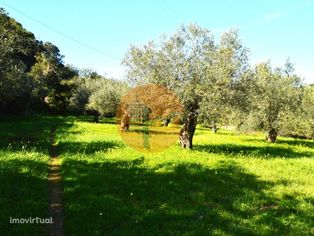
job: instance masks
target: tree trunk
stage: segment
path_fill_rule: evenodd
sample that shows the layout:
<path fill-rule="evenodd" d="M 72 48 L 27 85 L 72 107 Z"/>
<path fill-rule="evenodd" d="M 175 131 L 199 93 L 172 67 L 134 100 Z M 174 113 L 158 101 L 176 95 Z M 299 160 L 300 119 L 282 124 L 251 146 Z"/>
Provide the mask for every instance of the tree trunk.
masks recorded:
<path fill-rule="evenodd" d="M 217 130 L 216 121 L 214 118 L 212 121 L 212 131 L 213 133 L 217 133 Z"/>
<path fill-rule="evenodd" d="M 29 102 L 27 99 L 26 103 L 24 115 L 28 115 L 29 113 Z"/>
<path fill-rule="evenodd" d="M 277 138 L 277 131 L 273 128 L 271 128 L 268 133 L 266 137 L 266 140 L 271 143 L 275 143 Z"/>
<path fill-rule="evenodd" d="M 187 148 L 192 149 L 193 147 L 193 142 L 192 144 L 194 133 L 196 128 L 197 120 L 197 114 L 194 112 L 190 112 L 186 121 L 181 129 L 179 133 L 179 138 L 181 147 L 183 148 Z"/>
<path fill-rule="evenodd" d="M 130 120 L 130 116 L 129 112 L 125 111 L 121 118 L 121 123 L 120 128 L 121 126 L 121 131 L 127 131 L 129 130 Z"/>
<path fill-rule="evenodd" d="M 95 113 L 93 117 L 93 122 L 95 123 L 99 123 L 99 114 L 97 114 Z"/>
<path fill-rule="evenodd" d="M 169 119 L 165 119 L 164 122 L 164 126 L 166 126 L 167 127 L 171 120 L 168 118 Z"/>

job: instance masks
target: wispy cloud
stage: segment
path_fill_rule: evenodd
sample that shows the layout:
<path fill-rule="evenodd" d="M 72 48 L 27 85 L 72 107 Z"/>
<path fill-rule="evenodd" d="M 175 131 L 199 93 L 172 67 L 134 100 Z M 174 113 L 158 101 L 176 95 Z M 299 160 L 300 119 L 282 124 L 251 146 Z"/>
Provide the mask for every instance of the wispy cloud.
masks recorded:
<path fill-rule="evenodd" d="M 314 1 L 312 0 L 308 1 L 306 1 L 299 4 L 295 6 L 288 8 L 283 9 L 269 13 L 265 15 L 258 21 L 252 24 L 242 27 L 240 28 L 244 30 L 249 30 L 254 29 L 259 27 L 277 20 L 295 12 L 301 10 L 310 6 L 314 4 Z"/>
<path fill-rule="evenodd" d="M 286 15 L 287 13 L 288 15 L 287 11 L 283 12 L 276 12 L 269 14 L 265 16 L 263 22 L 265 23 L 273 21 L 278 19 Z"/>

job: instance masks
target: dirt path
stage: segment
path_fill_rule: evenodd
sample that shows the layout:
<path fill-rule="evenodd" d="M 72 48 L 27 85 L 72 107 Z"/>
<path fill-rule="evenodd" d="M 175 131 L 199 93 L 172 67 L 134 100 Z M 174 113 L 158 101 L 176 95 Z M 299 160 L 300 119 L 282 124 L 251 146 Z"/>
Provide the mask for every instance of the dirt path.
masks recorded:
<path fill-rule="evenodd" d="M 52 216 L 53 224 L 48 224 L 48 236 L 63 236 L 63 209 L 62 200 L 63 188 L 61 180 L 61 162 L 57 154 L 57 146 L 55 142 L 55 138 L 56 128 L 52 128 L 50 135 L 50 141 L 51 145 L 50 150 L 50 158 L 48 178 L 49 186 L 49 217 Z"/>

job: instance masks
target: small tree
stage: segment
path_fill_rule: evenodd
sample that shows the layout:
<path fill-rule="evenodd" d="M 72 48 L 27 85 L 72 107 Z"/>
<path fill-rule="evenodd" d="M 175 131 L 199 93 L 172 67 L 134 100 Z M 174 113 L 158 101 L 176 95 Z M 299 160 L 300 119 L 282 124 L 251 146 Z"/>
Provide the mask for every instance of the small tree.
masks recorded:
<path fill-rule="evenodd" d="M 313 101 L 314 95 L 314 86 L 306 85 L 301 88 L 299 93 L 301 102 L 299 104 L 295 109 L 288 112 L 284 118 L 282 124 L 282 135 L 298 138 L 314 138 L 314 99 Z"/>
<path fill-rule="evenodd" d="M 102 116 L 109 115 L 113 116 L 115 114 L 120 101 L 121 94 L 119 94 L 117 90 L 113 86 L 108 84 L 108 86 L 104 87 L 101 88 L 92 93 L 90 97 L 86 106 L 86 109 L 93 111 L 97 114 L 93 116 L 97 118 L 93 121 L 98 122 L 98 116 L 100 115 Z"/>
<path fill-rule="evenodd" d="M 287 75 L 282 69 L 272 69 L 269 63 L 264 63 L 257 66 L 255 70 L 254 87 L 253 85 L 250 98 L 252 107 L 252 113 L 257 119 L 260 127 L 269 131 L 265 139 L 270 142 L 275 142 L 279 131 L 282 126 L 284 118 L 288 112 L 294 110 L 298 105 L 300 101 L 299 93 L 299 89 L 301 85 L 300 79 L 296 76 Z"/>
<path fill-rule="evenodd" d="M 98 122 L 99 116 L 114 116 L 116 113 L 118 105 L 120 102 L 121 97 L 127 89 L 126 83 L 110 79 L 107 79 L 99 75 L 95 72 L 90 70 L 85 70 L 80 72 L 80 76 L 74 77 L 71 82 L 73 87 L 71 96 L 69 99 L 69 110 L 78 114 L 89 114 L 94 116 L 94 122 Z"/>

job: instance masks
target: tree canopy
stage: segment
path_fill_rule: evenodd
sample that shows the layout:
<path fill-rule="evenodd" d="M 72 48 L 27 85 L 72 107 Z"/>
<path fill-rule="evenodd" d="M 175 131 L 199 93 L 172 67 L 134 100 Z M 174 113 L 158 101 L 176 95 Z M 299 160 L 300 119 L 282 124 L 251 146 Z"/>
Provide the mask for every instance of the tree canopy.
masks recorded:
<path fill-rule="evenodd" d="M 156 83 L 167 87 L 175 92 L 184 106 L 186 117 L 186 134 L 185 142 L 188 143 L 186 147 L 192 148 L 192 141 L 197 121 L 198 114 L 202 113 L 206 118 L 223 116 L 223 112 L 227 110 L 229 104 L 232 99 L 232 94 L 233 84 L 239 80 L 248 67 L 247 58 L 247 49 L 243 46 L 238 38 L 237 31 L 232 30 L 223 34 L 219 43 L 215 43 L 214 38 L 210 31 L 195 25 L 183 26 L 171 37 L 164 37 L 159 44 L 155 43 L 151 41 L 141 47 L 132 46 L 125 58 L 123 62 L 127 69 L 129 81 L 135 84 Z"/>

